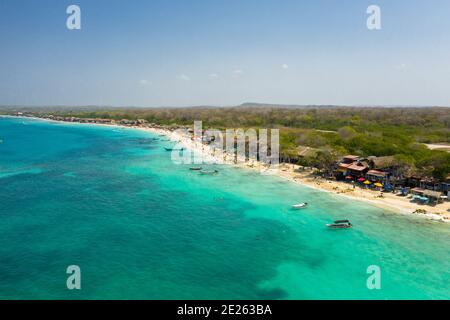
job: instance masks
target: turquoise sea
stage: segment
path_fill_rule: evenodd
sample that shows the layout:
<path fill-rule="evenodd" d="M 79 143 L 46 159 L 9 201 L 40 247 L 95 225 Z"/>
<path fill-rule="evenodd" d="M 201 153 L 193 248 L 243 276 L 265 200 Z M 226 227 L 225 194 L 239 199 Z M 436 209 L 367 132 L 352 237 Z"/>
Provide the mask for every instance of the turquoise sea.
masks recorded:
<path fill-rule="evenodd" d="M 218 165 L 220 172 L 217 176 L 202 176 L 185 166 L 173 164 L 164 148 L 169 142 L 153 141 L 154 135 L 136 130 L 86 125 L 55 123 L 27 119 L 0 118 L 0 251 L 0 299 L 450 299 L 450 225 L 391 213 L 362 203 L 294 184 L 273 176 L 264 176 L 249 170 Z M 81 290 L 67 290 L 66 285 L 66 267 L 77 264 L 81 269 Z M 369 290 L 366 285 L 367 269 L 372 264 L 381 268 L 381 290 Z M 353 229 L 332 231 L 325 228 L 326 223 L 338 218 L 348 218 L 355 224 Z M 290 204 L 308 201 L 311 207 L 302 211 L 291 211 Z"/>

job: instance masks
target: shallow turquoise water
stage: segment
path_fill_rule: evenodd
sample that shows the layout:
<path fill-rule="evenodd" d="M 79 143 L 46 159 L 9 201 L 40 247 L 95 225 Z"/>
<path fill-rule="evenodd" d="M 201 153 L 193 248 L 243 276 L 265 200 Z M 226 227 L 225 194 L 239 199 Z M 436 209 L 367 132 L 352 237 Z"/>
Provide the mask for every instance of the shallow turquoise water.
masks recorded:
<path fill-rule="evenodd" d="M 246 170 L 223 166 L 217 176 L 202 176 L 170 161 L 170 154 L 161 148 L 168 143 L 151 141 L 152 135 L 139 131 L 84 125 L 72 125 L 20 119 L 0 118 L 0 208 L 0 299 L 11 299 L 306 299 L 450 299 L 450 226 L 395 214 L 332 195 Z M 66 267 L 73 264 L 79 265 L 82 271 L 82 289 L 70 291 L 66 287 Z M 366 286 L 368 265 L 378 265 L 381 269 L 381 290 L 368 290 Z M 350 230 L 329 231 L 323 225 L 337 218 L 350 218 L 356 227 Z M 307 200 L 312 206 L 304 211 L 291 211 L 290 204 Z"/>

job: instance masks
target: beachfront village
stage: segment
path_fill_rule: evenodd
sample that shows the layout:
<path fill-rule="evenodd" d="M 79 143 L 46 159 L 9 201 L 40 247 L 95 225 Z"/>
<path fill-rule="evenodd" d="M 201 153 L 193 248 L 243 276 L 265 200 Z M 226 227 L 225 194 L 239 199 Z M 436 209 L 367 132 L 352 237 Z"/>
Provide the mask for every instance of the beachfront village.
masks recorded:
<path fill-rule="evenodd" d="M 376 191 L 395 192 L 400 196 L 409 196 L 412 200 L 422 204 L 436 205 L 448 200 L 448 195 L 450 188 L 450 174 L 445 181 L 437 181 L 432 178 L 408 176 L 402 174 L 394 157 L 390 156 L 378 157 L 368 157 L 367 159 L 353 155 L 346 155 L 337 164 L 334 174 L 336 180 L 358 185 L 363 188 L 372 189 Z"/>
<path fill-rule="evenodd" d="M 311 185 L 329 191 L 365 199 L 378 203 L 386 204 L 392 208 L 401 207 L 410 213 L 423 214 L 432 214 L 436 221 L 450 221 L 450 203 L 449 199 L 450 193 L 450 172 L 442 182 L 426 176 L 414 176 L 402 169 L 400 164 L 391 156 L 375 157 L 377 156 L 365 157 L 357 155 L 346 155 L 338 158 L 332 163 L 323 168 L 317 168 L 298 165 L 297 161 L 315 150 L 307 147 L 299 147 L 296 159 L 280 159 L 281 175 L 298 182 Z M 188 127 L 150 123 L 144 119 L 131 120 L 127 119 L 117 120 L 110 119 L 66 117 L 59 116 L 25 113 L 18 112 L 15 116 L 28 117 L 37 117 L 57 121 L 123 126 L 127 127 L 146 128 L 173 132 L 178 129 L 185 129 L 189 134 L 188 140 L 197 140 L 192 129 Z M 204 145 L 209 145 L 215 137 L 203 137 L 199 142 Z M 250 163 L 247 167 L 255 167 L 254 163 Z"/>

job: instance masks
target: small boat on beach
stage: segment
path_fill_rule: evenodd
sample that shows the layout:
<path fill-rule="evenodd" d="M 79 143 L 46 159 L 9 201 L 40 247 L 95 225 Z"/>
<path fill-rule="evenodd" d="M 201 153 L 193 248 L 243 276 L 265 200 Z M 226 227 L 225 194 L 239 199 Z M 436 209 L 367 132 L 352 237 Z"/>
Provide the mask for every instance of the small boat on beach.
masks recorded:
<path fill-rule="evenodd" d="M 190 167 L 189 170 L 194 171 L 198 171 L 202 170 L 202 167 Z"/>
<path fill-rule="evenodd" d="M 220 171 L 216 170 L 200 170 L 200 174 L 207 175 L 217 174 Z"/>
<path fill-rule="evenodd" d="M 345 229 L 350 228 L 353 226 L 349 220 L 336 220 L 338 221 L 333 221 L 335 222 L 331 224 L 327 224 L 326 226 L 331 229 Z"/>
<path fill-rule="evenodd" d="M 173 148 L 169 148 L 165 147 L 163 148 L 167 151 L 182 151 L 185 149 L 183 148 L 178 148 L 180 149 Z"/>
<path fill-rule="evenodd" d="M 303 209 L 307 207 L 308 205 L 308 203 L 304 202 L 305 203 L 301 203 L 293 205 L 292 206 L 293 209 Z"/>

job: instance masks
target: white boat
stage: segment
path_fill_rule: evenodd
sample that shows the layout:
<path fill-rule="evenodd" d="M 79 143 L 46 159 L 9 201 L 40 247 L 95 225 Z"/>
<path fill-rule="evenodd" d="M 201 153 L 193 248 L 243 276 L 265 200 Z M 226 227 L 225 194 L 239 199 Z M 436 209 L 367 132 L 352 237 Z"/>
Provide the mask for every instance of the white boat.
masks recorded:
<path fill-rule="evenodd" d="M 302 209 L 307 207 L 308 205 L 308 203 L 304 202 L 306 203 L 301 203 L 293 205 L 292 208 L 297 209 Z"/>

